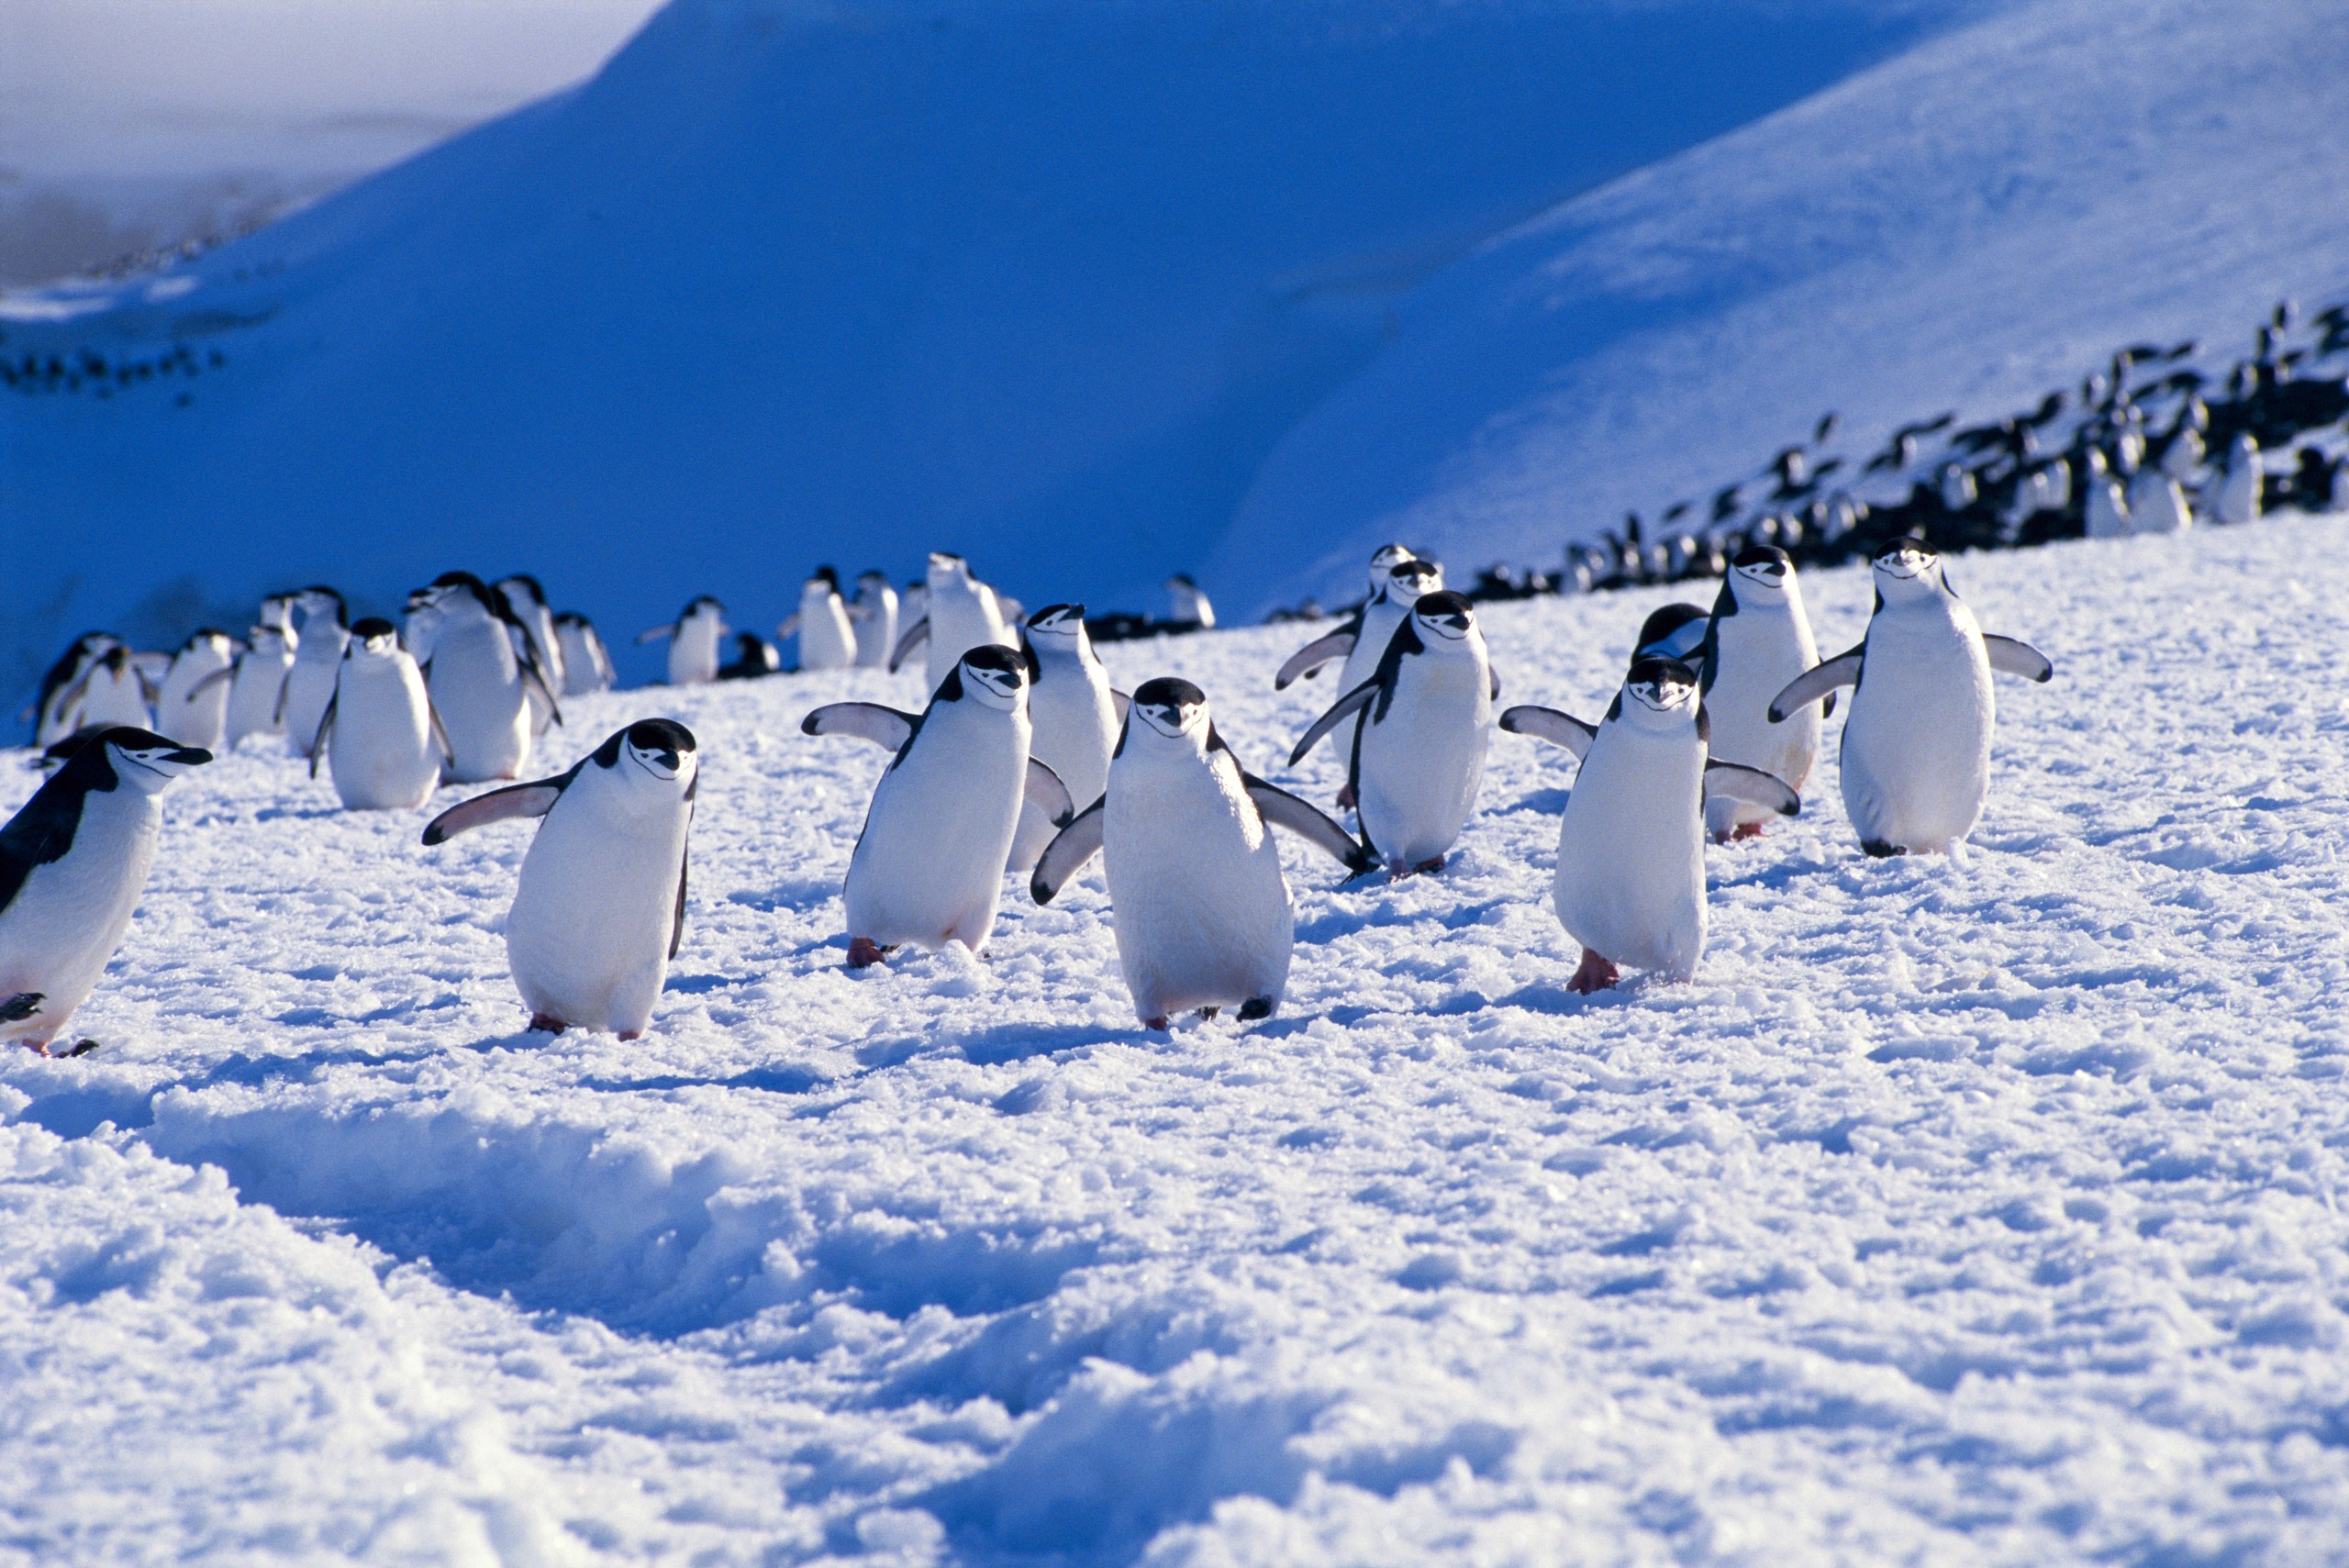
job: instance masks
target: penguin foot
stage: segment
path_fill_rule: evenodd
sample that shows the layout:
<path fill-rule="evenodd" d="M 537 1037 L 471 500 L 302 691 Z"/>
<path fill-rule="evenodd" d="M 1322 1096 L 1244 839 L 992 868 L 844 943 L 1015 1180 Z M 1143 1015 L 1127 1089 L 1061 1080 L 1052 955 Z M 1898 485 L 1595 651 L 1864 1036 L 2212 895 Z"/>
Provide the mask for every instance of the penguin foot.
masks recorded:
<path fill-rule="evenodd" d="M 0 1002 L 0 1022 L 19 1022 L 30 1018 L 37 1013 L 45 997 L 45 994 L 28 992 L 13 995 Z"/>
<path fill-rule="evenodd" d="M 1871 858 L 1888 858 L 1905 855 L 1907 851 L 1904 847 L 1893 845 L 1886 841 L 1877 840 L 1863 840 L 1861 846 L 1865 853 Z"/>
<path fill-rule="evenodd" d="M 564 1021 L 543 1013 L 532 1013 L 529 1027 L 530 1031 L 558 1036 L 563 1033 L 569 1026 Z"/>
<path fill-rule="evenodd" d="M 643 1038 L 643 1031 L 640 1030 L 620 1031 L 616 1038 L 622 1043 L 638 1041 Z"/>
<path fill-rule="evenodd" d="M 1446 863 L 1446 857 L 1441 853 L 1412 866 L 1411 871 L 1415 873 L 1433 873 L 1442 872 Z"/>
<path fill-rule="evenodd" d="M 1568 989 L 1575 994 L 1586 995 L 1616 985 L 1621 976 L 1616 964 L 1585 947 L 1579 966 L 1568 984 Z"/>
<path fill-rule="evenodd" d="M 1142 1025 L 1146 1029 L 1162 1032 L 1171 1032 L 1170 1019 L 1164 1014 L 1154 1018 L 1142 1020 Z"/>
<path fill-rule="evenodd" d="M 1357 798 L 1353 785 L 1350 783 L 1341 787 L 1334 803 L 1341 811 L 1353 809 L 1357 805 Z"/>
<path fill-rule="evenodd" d="M 60 1054 L 65 1058 L 78 1058 L 96 1051 L 101 1049 L 101 1043 L 94 1039 L 84 1038 L 76 1042 L 73 1046 Z"/>
<path fill-rule="evenodd" d="M 859 970 L 883 962 L 889 951 L 867 937 L 852 937 L 849 945 L 847 967 L 852 970 Z"/>
<path fill-rule="evenodd" d="M 1764 825 L 1757 823 L 1739 824 L 1729 836 L 1731 841 L 1741 841 L 1762 837 L 1764 830 Z"/>
<path fill-rule="evenodd" d="M 1201 1007 L 1197 1010 L 1199 1018 L 1205 1020 L 1210 1020 L 1215 1018 L 1219 1015 L 1220 1009 L 1219 1006 L 1207 1006 Z"/>
<path fill-rule="evenodd" d="M 1274 1010 L 1274 1003 L 1269 997 L 1256 997 L 1244 1002 L 1239 1010 L 1238 1017 L 1241 1021 L 1256 1021 L 1270 1017 Z"/>

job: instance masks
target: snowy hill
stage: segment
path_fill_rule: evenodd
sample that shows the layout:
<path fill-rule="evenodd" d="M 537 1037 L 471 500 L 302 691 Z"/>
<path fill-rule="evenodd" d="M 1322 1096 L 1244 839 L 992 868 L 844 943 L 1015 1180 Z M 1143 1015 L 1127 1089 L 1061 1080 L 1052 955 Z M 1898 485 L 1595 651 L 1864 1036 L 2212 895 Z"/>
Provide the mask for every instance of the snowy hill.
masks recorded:
<path fill-rule="evenodd" d="M 629 717 L 668 710 L 694 725 L 706 755 L 685 949 L 644 1042 L 524 1037 L 498 930 L 526 829 L 418 847 L 419 814 L 348 815 L 281 754 L 224 758 L 167 795 L 163 851 L 124 951 L 81 1020 L 108 1049 L 72 1062 L 0 1055 L 0 1553 L 44 1562 L 209 1562 L 1151 1564 L 2320 1562 L 2349 1538 L 2349 1409 L 2343 1394 L 2348 1034 L 2341 1020 L 2349 728 L 2333 695 L 2349 628 L 2320 562 L 2349 552 L 2349 519 L 2254 527 L 1958 560 L 1952 574 L 1985 622 L 2054 656 L 2054 685 L 2003 684 L 1993 797 L 1964 860 L 1863 861 L 1824 759 L 1799 822 L 1711 859 L 1714 940 L 1697 982 L 1575 998 L 1547 885 L 1566 771 L 1557 752 L 1502 735 L 1457 863 L 1441 877 L 1333 889 L 1327 865 L 1292 855 L 1300 937 L 1288 1005 L 1269 1025 L 1142 1035 L 1128 1015 L 1097 880 L 1043 909 L 1012 899 L 986 962 L 843 973 L 838 885 L 881 755 L 796 730 L 815 702 L 914 693 L 871 673 L 583 700 L 556 763 Z M 1243 760 L 1327 802 L 1338 767 L 1273 768 L 1325 694 L 1268 687 L 1300 631 L 1278 627 L 1109 649 L 1121 684 L 1170 670 L 1202 683 Z M 1508 697 L 1596 712 L 1656 590 L 1494 606 L 1486 620 Z M 1867 612 L 1865 576 L 1844 569 L 1807 583 L 1823 646 L 1847 643 Z M 31 789 L 9 759 L 0 808 Z"/>
<path fill-rule="evenodd" d="M 913 573 L 929 548 L 957 547 L 1017 594 L 1053 590 L 1141 609 L 1165 572 L 1200 563 L 1280 432 L 1374 353 L 1397 294 L 1492 234 L 1559 199 L 1755 118 L 1914 40 L 1950 0 L 1469 0 L 931 3 L 928 0 L 677 0 L 587 85 L 489 127 L 161 279 L 0 303 L 0 354 L 96 354 L 115 379 L 186 343 L 202 372 L 40 397 L 0 392 L 5 523 L 17 605 L 0 632 L 18 683 L 85 624 L 175 639 L 204 611 L 243 617 L 260 592 L 328 579 L 378 606 L 450 565 L 539 572 L 566 601 L 630 631 L 707 590 L 771 624 L 817 561 Z"/>
<path fill-rule="evenodd" d="M 1831 409 L 1844 416 L 1842 454 L 1865 454 L 1897 424 L 1954 408 L 1965 418 L 2002 417 L 2077 381 L 2124 343 L 2198 338 L 2243 357 L 2253 328 L 2281 297 L 2310 305 L 2349 298 L 2349 5 L 2274 6 L 2263 0 L 2043 0 L 1936 39 L 1772 117 L 1553 210 L 1427 282 L 1397 306 L 1398 327 L 1375 360 L 1298 425 L 1263 465 L 1206 580 L 1244 607 L 1353 591 L 1361 559 L 1393 537 L 1471 568 L 1497 560 L 1554 565 L 1561 543 L 1746 476 Z"/>

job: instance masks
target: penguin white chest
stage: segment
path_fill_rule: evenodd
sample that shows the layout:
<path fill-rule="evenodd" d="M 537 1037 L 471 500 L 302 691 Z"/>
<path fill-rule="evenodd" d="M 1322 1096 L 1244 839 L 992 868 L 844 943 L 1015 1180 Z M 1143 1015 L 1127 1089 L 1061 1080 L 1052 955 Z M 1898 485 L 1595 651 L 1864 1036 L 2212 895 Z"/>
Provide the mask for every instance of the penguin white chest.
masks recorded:
<path fill-rule="evenodd" d="M 347 662 L 336 697 L 336 718 L 328 739 L 328 761 L 336 788 L 345 806 L 361 809 L 406 809 L 424 805 L 440 781 L 440 759 L 429 726 L 428 700 L 421 675 L 405 653 L 394 657 Z"/>
<path fill-rule="evenodd" d="M 856 648 L 854 630 L 841 599 L 834 593 L 803 597 L 798 634 L 801 669 L 811 670 L 846 668 L 855 662 Z"/>
<path fill-rule="evenodd" d="M 1365 714 L 1359 744 L 1358 809 L 1365 834 L 1390 865 L 1417 866 L 1446 852 L 1456 840 L 1478 794 L 1489 736 L 1489 678 L 1481 661 L 1460 656 L 1422 655 L 1408 661 L 1384 715 L 1373 706 Z"/>
<path fill-rule="evenodd" d="M 882 775 L 850 865 L 843 891 L 849 933 L 885 947 L 908 943 L 932 950 L 956 940 L 974 952 L 986 941 L 996 915 L 1005 867 L 1023 797 L 1030 733 L 1024 713 L 1012 716 L 963 704 L 935 704 L 909 751 Z"/>
<path fill-rule="evenodd" d="M 1117 720 L 1106 677 L 1070 660 L 1054 663 L 1030 688 L 1031 754 L 1053 771 L 1066 787 L 1074 808 L 1081 810 L 1106 794 L 1111 753 L 1116 742 Z M 1031 803 L 1023 806 L 1008 864 L 1014 873 L 1030 870 L 1058 830 L 1042 809 Z"/>
<path fill-rule="evenodd" d="M 504 625 L 484 615 L 451 620 L 440 630 L 432 648 L 429 684 L 432 701 L 440 712 L 452 751 L 449 776 L 458 783 L 518 777 L 529 758 L 533 740 L 530 704 L 510 637 Z"/>
<path fill-rule="evenodd" d="M 665 979 L 684 866 L 691 805 L 672 795 L 629 790 L 592 765 L 583 771 L 543 820 L 524 860 L 507 929 L 509 961 L 518 989 L 533 1011 L 581 1027 L 627 1033 L 644 1029 Z"/>
<path fill-rule="evenodd" d="M 1011 645 L 1012 640 L 996 614 L 992 596 L 975 584 L 960 584 L 933 588 L 928 597 L 929 635 L 926 655 L 930 688 L 934 691 L 967 651 L 986 644 Z"/>
<path fill-rule="evenodd" d="M 1887 607 L 1871 619 L 1859 684 L 1854 695 L 1841 746 L 1841 785 L 1848 814 L 1864 844 L 1911 851 L 1945 851 L 1971 832 L 1987 795 L 1995 706 L 1989 665 L 1976 619 L 1963 602 L 1942 595 L 1920 604 Z"/>
<path fill-rule="evenodd" d="M 1131 750 L 1112 767 L 1105 810 L 1103 853 L 1120 962 L 1139 1018 L 1146 1021 L 1204 1006 L 1237 1006 L 1260 997 L 1277 1005 L 1285 991 L 1293 946 L 1293 911 L 1276 846 L 1268 828 L 1240 786 L 1237 770 L 1206 764 L 1186 749 L 1182 755 L 1141 758 Z"/>
<path fill-rule="evenodd" d="M 30 1018 L 0 1026 L 0 1039 L 48 1039 L 87 999 L 127 929 L 155 856 L 161 815 L 153 798 L 127 785 L 86 796 L 72 846 L 65 857 L 35 866 L 0 918 L 0 999 L 28 991 L 44 994 L 43 1008 Z"/>
<path fill-rule="evenodd" d="M 231 683 L 226 739 L 231 746 L 249 734 L 273 735 L 281 732 L 280 702 L 294 657 L 285 651 L 255 649 L 239 659 Z"/>
<path fill-rule="evenodd" d="M 1705 706 L 1710 724 L 1709 754 L 1711 758 L 1768 772 L 1799 793 L 1815 764 L 1822 732 L 1821 704 L 1810 703 L 1776 725 L 1767 720 L 1768 705 L 1786 685 L 1818 662 L 1816 646 L 1807 623 L 1787 609 L 1744 608 L 1718 623 L 1718 650 Z M 1717 831 L 1737 823 L 1767 821 L 1775 815 L 1764 806 L 1725 799 L 1708 808 Z"/>
<path fill-rule="evenodd" d="M 1627 723 L 1603 725 L 1577 774 L 1562 817 L 1553 886 L 1554 907 L 1567 934 L 1605 959 L 1662 973 L 1677 982 L 1692 978 L 1705 945 L 1707 923 L 1701 797 L 1705 749 L 1691 727 L 1684 732 L 1650 733 Z"/>
<path fill-rule="evenodd" d="M 306 631 L 285 678 L 283 698 L 283 724 L 291 753 L 305 758 L 310 754 L 322 717 L 334 692 L 346 638 L 339 628 L 315 622 Z"/>

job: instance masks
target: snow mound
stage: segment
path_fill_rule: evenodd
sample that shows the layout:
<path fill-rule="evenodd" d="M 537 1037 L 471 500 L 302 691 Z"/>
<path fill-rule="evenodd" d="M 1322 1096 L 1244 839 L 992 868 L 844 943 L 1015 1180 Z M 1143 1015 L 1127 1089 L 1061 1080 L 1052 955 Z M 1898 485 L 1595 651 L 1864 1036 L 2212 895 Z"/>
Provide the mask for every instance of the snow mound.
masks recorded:
<path fill-rule="evenodd" d="M 2002 416 L 2100 367 L 2124 343 L 2199 338 L 2248 350 L 2250 329 L 2284 296 L 2310 305 L 2349 294 L 2349 7 L 2212 0 L 2043 0 L 1927 42 L 1776 115 L 1560 206 L 1427 281 L 1396 306 L 1397 328 L 1376 358 L 1294 428 L 1262 466 L 1205 581 L 1241 608 L 1356 592 L 1361 560 L 1393 537 L 1472 569 L 1494 561 L 1553 566 L 1562 544 L 1749 474 L 1831 408 L 1843 414 L 1842 451 L 1865 455 L 1898 423 L 1954 407 L 1964 418 Z"/>

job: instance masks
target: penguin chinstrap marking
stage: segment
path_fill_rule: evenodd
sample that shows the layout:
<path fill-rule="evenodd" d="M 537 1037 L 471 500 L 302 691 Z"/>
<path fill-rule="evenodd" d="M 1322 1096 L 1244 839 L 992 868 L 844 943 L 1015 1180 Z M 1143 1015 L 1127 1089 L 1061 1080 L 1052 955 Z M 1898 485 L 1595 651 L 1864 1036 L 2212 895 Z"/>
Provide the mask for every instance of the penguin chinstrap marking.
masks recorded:
<path fill-rule="evenodd" d="M 142 728 L 117 727 L 103 730 L 80 747 L 0 830 L 0 1038 L 45 1053 L 88 996 L 125 934 L 155 856 L 161 827 L 160 793 L 176 778 L 212 759 L 206 750 L 184 747 Z"/>
<path fill-rule="evenodd" d="M 1392 635 L 1373 675 L 1338 700 L 1303 736 L 1288 759 L 1293 767 L 1325 736 L 1355 720 L 1346 790 L 1357 810 L 1365 847 L 1397 876 L 1441 869 L 1474 806 L 1481 781 L 1497 685 L 1472 606 L 1459 593 L 1437 592 L 1420 596 Z"/>
<path fill-rule="evenodd" d="M 1300 835 L 1355 873 L 1370 868 L 1369 856 L 1339 825 L 1308 803 L 1247 773 L 1215 729 L 1204 694 L 1186 681 L 1163 677 L 1145 683 L 1134 695 L 1109 768 L 1106 794 L 1066 827 L 1045 851 L 1030 885 L 1037 903 L 1048 903 L 1097 851 L 1103 856 L 1121 967 L 1138 1017 L 1146 1028 L 1163 1029 L 1179 1013 L 1236 1006 L 1245 1021 L 1270 1017 L 1284 997 L 1295 939 L 1293 906 L 1271 827 Z"/>
<path fill-rule="evenodd" d="M 294 606 L 304 613 L 293 660 L 284 682 L 276 720 L 285 734 L 290 753 L 306 758 L 339 676 L 340 661 L 348 639 L 345 600 L 339 592 L 323 586 L 306 589 L 293 597 Z"/>
<path fill-rule="evenodd" d="M 1049 606 L 1031 616 L 1022 628 L 1023 648 L 1030 677 L 1030 754 L 1059 776 L 1073 803 L 1099 799 L 1107 787 L 1111 757 L 1120 733 L 1117 697 L 1086 631 L 1083 604 Z M 1013 873 L 1028 873 L 1060 828 L 1042 807 L 1031 802 L 1023 806 L 1007 867 Z"/>
<path fill-rule="evenodd" d="M 499 592 L 466 572 L 446 573 L 426 590 L 411 625 L 432 706 L 442 725 L 450 760 L 447 773 L 451 782 L 466 783 L 518 778 L 529 762 L 536 736 L 535 705 L 544 704 L 557 725 L 562 717 L 542 670 L 537 664 L 527 632 Z"/>
<path fill-rule="evenodd" d="M 674 623 L 648 629 L 637 638 L 640 646 L 665 639 L 670 642 L 667 656 L 667 682 L 674 686 L 715 683 L 722 661 L 721 649 L 728 628 L 723 604 L 713 596 L 702 595 L 689 602 Z"/>
<path fill-rule="evenodd" d="M 777 627 L 778 639 L 798 639 L 798 667 L 803 671 L 852 668 L 857 658 L 857 639 L 850 613 L 832 577 L 820 573 L 804 583 L 797 610 Z"/>
<path fill-rule="evenodd" d="M 1703 630 L 1702 645 L 1692 663 L 1698 669 L 1703 706 L 1710 726 L 1709 756 L 1772 774 L 1798 794 L 1805 788 L 1819 752 L 1823 718 L 1834 711 L 1833 695 L 1789 714 L 1783 723 L 1771 722 L 1768 706 L 1789 682 L 1820 662 L 1792 559 L 1776 546 L 1753 546 L 1734 557 Z M 1753 837 L 1776 814 L 1768 807 L 1723 792 L 1708 799 L 1707 828 L 1716 840 Z"/>
<path fill-rule="evenodd" d="M 916 648 L 926 648 L 928 686 L 934 691 L 954 671 L 961 657 L 973 648 L 988 645 L 1016 648 L 1019 642 L 1006 617 L 1002 599 L 992 587 L 974 579 L 964 558 L 946 552 L 932 552 L 928 561 L 922 613 L 904 628 L 889 662 L 890 670 L 900 668 Z"/>
<path fill-rule="evenodd" d="M 1849 818 L 1870 856 L 1952 851 L 1976 826 L 1987 797 L 1995 713 L 1993 670 L 2043 683 L 2054 673 L 2047 657 L 2019 640 L 1983 634 L 1972 612 L 1948 585 L 1940 556 L 1922 539 L 1897 539 L 1874 558 L 1875 607 L 1862 643 L 1796 677 L 1770 704 L 1767 717 L 1777 723 L 1844 684 L 1854 687 L 1840 743 L 1841 786 Z"/>
<path fill-rule="evenodd" d="M 682 939 L 689 871 L 688 842 L 698 778 L 696 740 L 685 727 L 664 717 L 629 724 L 562 775 L 490 791 L 443 813 L 424 829 L 423 843 L 434 846 L 485 824 L 520 817 L 541 819 L 520 869 L 506 931 L 511 973 L 536 1029 L 557 1033 L 573 1027 L 613 1032 L 625 1041 L 643 1034 Z"/>
<path fill-rule="evenodd" d="M 367 618 L 353 626 L 336 688 L 311 751 L 311 774 L 316 777 L 322 756 L 328 761 L 335 788 L 345 807 L 356 809 L 413 809 L 426 803 L 439 784 L 450 750 L 415 659 L 400 646 L 395 629 L 388 620 Z"/>
<path fill-rule="evenodd" d="M 1035 800 L 1059 826 L 1074 814 L 1065 787 L 1046 765 L 1032 759 L 1027 665 L 1014 651 L 989 643 L 966 651 L 918 716 L 869 703 L 833 703 L 808 713 L 801 727 L 807 735 L 849 735 L 872 741 L 896 753 L 879 779 L 842 887 L 851 969 L 865 968 L 908 943 L 932 951 L 955 941 L 975 955 L 985 945 L 996 917 L 1005 868 L 1024 800 Z"/>
<path fill-rule="evenodd" d="M 1705 945 L 1707 926 L 1704 849 L 1709 802 L 1729 796 L 1776 815 L 1796 815 L 1799 798 L 1784 782 L 1762 771 L 1711 760 L 1697 672 L 1679 661 L 1651 657 L 1635 662 L 1600 724 L 1594 727 L 1552 708 L 1515 706 L 1500 715 L 1500 728 L 1561 745 L 1579 758 L 1579 768 L 1561 817 L 1553 899 L 1561 925 L 1584 951 L 1569 988 L 1582 995 L 1615 984 L 1623 962 L 1682 982 L 1693 977 Z"/>

